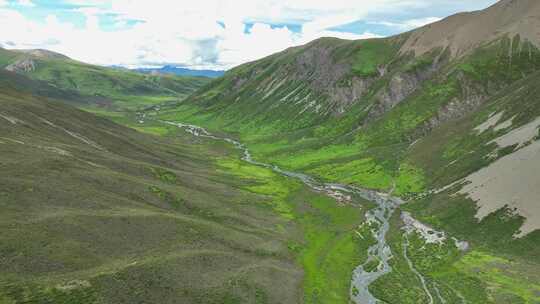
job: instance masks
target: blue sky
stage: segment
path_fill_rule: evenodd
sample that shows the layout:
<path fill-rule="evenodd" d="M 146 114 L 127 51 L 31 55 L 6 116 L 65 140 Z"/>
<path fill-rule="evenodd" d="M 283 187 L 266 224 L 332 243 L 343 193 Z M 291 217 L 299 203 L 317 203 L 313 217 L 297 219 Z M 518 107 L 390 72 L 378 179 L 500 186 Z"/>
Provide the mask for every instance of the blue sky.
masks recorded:
<path fill-rule="evenodd" d="M 482 9 L 494 4 L 495 0 L 285 0 L 151 0 L 86 0 L 0 0 L 0 28 L 5 29 L 0 37 L 0 46 L 7 48 L 45 48 L 63 53 L 75 59 L 102 65 L 122 65 L 128 67 L 174 65 L 196 68 L 227 69 L 242 63 L 263 57 L 291 46 L 299 45 L 324 36 L 332 36 L 347 39 L 356 39 L 394 35 L 437 20 L 458 12 Z"/>

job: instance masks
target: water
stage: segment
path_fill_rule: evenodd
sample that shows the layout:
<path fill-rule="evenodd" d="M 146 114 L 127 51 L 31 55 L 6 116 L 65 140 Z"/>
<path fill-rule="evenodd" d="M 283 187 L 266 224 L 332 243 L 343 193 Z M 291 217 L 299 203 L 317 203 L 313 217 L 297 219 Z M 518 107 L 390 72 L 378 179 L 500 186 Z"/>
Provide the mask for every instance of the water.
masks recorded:
<path fill-rule="evenodd" d="M 392 271 L 389 261 L 392 257 L 392 253 L 390 248 L 386 242 L 386 235 L 389 229 L 389 220 L 398 205 L 403 202 L 399 199 L 391 196 L 391 195 L 348 185 L 329 183 L 323 183 L 318 181 L 311 176 L 300 173 L 284 170 L 274 165 L 258 162 L 253 159 L 248 149 L 241 143 L 228 137 L 219 137 L 210 133 L 205 129 L 198 126 L 187 124 L 164 121 L 161 122 L 176 126 L 195 136 L 217 140 L 221 140 L 230 143 L 243 153 L 242 160 L 251 164 L 271 169 L 275 172 L 291 178 L 299 179 L 306 185 L 316 191 L 324 193 L 335 198 L 337 193 L 355 194 L 365 199 L 376 203 L 376 207 L 366 213 L 366 217 L 367 221 L 374 224 L 372 232 L 375 239 L 376 243 L 368 249 L 368 259 L 363 265 L 359 265 L 353 272 L 350 291 L 352 300 L 357 304 L 376 304 L 378 300 L 369 292 L 369 286 L 380 277 Z M 364 268 L 367 264 L 374 261 L 378 261 L 379 263 L 375 270 L 368 272 Z"/>

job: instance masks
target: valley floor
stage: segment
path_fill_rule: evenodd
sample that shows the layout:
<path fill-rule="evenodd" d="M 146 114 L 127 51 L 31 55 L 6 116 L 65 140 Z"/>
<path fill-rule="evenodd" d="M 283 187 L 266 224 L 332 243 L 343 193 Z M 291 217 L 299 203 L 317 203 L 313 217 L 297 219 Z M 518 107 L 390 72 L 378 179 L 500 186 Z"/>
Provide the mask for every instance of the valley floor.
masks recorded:
<path fill-rule="evenodd" d="M 443 231 L 439 232 L 425 225 L 430 232 L 444 235 L 437 241 L 433 242 L 426 232 L 418 229 L 404 230 L 407 226 L 402 217 L 402 210 L 398 210 L 392 218 L 390 231 L 387 238 L 393 254 L 390 264 L 393 270 L 370 286 L 370 291 L 379 299 L 387 303 L 538 303 L 540 299 L 540 278 L 536 275 L 540 265 L 525 259 L 503 253 L 497 254 L 490 248 L 484 248 L 473 241 L 461 240 Z M 374 242 L 367 222 L 361 222 L 355 231 L 357 237 L 355 245 L 359 255 L 354 259 L 358 265 L 366 261 L 365 251 Z M 331 301 L 320 301 L 314 296 L 311 301 L 306 289 L 306 303 L 336 303 Z M 418 204 L 409 205 L 405 204 L 401 208 L 415 213 Z M 370 266 L 374 269 L 381 266 L 378 261 L 373 261 Z M 363 214 L 371 208 L 363 209 Z M 345 296 L 341 302 L 346 303 Z M 347 284 L 344 279 L 341 284 Z"/>

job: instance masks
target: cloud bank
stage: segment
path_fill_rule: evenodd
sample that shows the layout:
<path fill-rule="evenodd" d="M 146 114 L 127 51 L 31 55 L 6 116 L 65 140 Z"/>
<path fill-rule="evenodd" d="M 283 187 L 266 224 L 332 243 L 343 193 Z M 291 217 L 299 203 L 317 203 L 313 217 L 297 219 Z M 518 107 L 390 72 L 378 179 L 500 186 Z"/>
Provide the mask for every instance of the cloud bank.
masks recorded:
<path fill-rule="evenodd" d="M 320 37 L 330 36 L 346 39 L 370 38 L 403 31 L 437 20 L 448 12 L 440 11 L 436 16 L 432 6 L 445 7 L 450 12 L 484 7 L 495 0 L 482 0 L 474 8 L 464 0 L 444 0 L 438 1 L 416 0 L 254 0 L 247 1 L 233 0 L 186 0 L 182 1 L 164 0 L 143 1 L 123 0 L 108 1 L 102 0 L 71 0 L 48 2 L 25 0 L 0 0 L 0 28 L 5 29 L 0 36 L 0 46 L 7 48 L 44 48 L 56 51 L 82 61 L 104 65 L 121 65 L 129 67 L 156 66 L 170 64 L 195 68 L 227 69 L 242 63 L 260 58 L 292 46 L 300 45 Z M 361 21 L 367 27 L 336 30 L 341 26 Z M 384 33 L 377 32 L 369 25 L 386 27 L 388 31 Z"/>

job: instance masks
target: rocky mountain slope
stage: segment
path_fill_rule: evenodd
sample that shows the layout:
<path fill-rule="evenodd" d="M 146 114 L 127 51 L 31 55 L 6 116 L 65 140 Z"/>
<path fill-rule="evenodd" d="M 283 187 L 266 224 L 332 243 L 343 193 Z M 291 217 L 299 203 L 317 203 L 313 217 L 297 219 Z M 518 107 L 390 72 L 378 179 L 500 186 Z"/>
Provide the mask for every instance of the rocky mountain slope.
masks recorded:
<path fill-rule="evenodd" d="M 538 48 L 540 44 L 540 23 L 538 19 L 540 12 L 540 2 L 532 0 L 503 0 L 483 11 L 457 14 L 446 19 L 423 27 L 414 31 L 399 51 L 403 53 L 414 52 L 416 56 L 427 53 L 436 48 L 448 48 L 453 57 L 463 56 L 478 47 L 506 36 L 512 37 L 519 35 L 521 40 L 530 42 Z"/>

